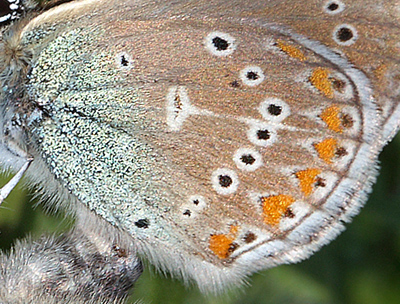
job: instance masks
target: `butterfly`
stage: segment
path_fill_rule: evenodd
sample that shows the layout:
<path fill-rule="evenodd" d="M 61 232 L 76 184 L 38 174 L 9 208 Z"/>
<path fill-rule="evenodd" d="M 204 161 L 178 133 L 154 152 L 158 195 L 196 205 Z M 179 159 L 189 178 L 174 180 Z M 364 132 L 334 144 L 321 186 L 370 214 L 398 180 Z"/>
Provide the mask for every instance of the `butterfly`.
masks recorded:
<path fill-rule="evenodd" d="M 242 283 L 252 273 L 278 265 L 303 260 L 336 237 L 363 205 L 377 175 L 377 158 L 384 145 L 393 138 L 399 127 L 399 5 L 394 1 L 376 2 L 308 1 L 216 1 L 206 2 L 82 1 L 63 4 L 16 25 L 3 35 L 1 73 L 2 84 L 1 139 L 2 163 L 4 167 L 24 172 L 49 200 L 49 204 L 76 214 L 81 233 L 90 239 L 97 225 L 101 233 L 115 231 L 118 241 L 110 240 L 113 249 L 129 246 L 162 270 L 196 283 L 203 292 L 217 292 Z"/>

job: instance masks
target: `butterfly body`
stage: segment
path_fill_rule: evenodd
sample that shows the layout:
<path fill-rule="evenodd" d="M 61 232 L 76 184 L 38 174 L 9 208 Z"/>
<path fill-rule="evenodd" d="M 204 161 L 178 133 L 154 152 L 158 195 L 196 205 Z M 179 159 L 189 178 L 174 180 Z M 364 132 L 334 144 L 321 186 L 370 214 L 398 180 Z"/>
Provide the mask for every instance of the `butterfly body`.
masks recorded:
<path fill-rule="evenodd" d="M 73 2 L 39 15 L 24 26 L 3 46 L 12 52 L 1 68 L 6 77 L 2 83 L 8 90 L 3 99 L 2 129 L 7 131 L 2 144 L 14 160 L 13 167 L 29 155 L 35 158 L 30 170 L 43 172 L 36 180 L 51 189 L 67 208 L 71 201 L 81 203 L 130 237 L 139 251 L 161 268 L 197 282 L 202 290 L 215 291 L 240 282 L 253 272 L 280 264 L 300 261 L 333 239 L 360 209 L 377 175 L 376 164 L 379 151 L 398 129 L 399 73 L 399 14 L 394 13 L 395 1 L 353 3 L 345 5 L 340 1 L 220 1 L 201 3 L 197 1 L 151 2 L 138 1 L 105 3 L 100 1 Z M 394 26 L 388 26 L 388 16 Z M 373 13 L 379 9 L 385 14 Z"/>

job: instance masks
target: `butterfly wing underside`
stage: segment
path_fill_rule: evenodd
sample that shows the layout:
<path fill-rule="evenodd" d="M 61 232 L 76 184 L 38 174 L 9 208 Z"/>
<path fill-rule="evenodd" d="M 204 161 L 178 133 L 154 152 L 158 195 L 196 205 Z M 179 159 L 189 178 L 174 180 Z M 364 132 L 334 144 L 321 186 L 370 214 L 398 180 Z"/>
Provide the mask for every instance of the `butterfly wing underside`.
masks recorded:
<path fill-rule="evenodd" d="M 119 2 L 105 5 L 60 27 L 55 36 L 47 22 L 54 17 L 30 22 L 22 36 L 23 43 L 37 43 L 37 33 L 48 33 L 39 47 L 28 85 L 30 95 L 46 112 L 32 130 L 32 139 L 39 144 L 41 156 L 54 176 L 78 199 L 109 222 L 132 235 L 140 251 L 159 266 L 197 281 L 203 289 L 216 289 L 240 280 L 252 272 L 279 264 L 300 261 L 333 239 L 363 204 L 375 178 L 377 153 L 398 128 L 399 77 L 398 70 L 399 27 L 390 27 L 378 9 L 390 14 L 392 23 L 398 24 L 394 0 L 378 7 L 371 1 L 354 1 L 337 14 L 323 1 L 274 1 L 254 1 L 244 7 L 242 1 L 213 1 L 203 4 L 186 1 L 167 3 L 128 3 Z M 216 280 L 208 280 L 211 273 Z"/>

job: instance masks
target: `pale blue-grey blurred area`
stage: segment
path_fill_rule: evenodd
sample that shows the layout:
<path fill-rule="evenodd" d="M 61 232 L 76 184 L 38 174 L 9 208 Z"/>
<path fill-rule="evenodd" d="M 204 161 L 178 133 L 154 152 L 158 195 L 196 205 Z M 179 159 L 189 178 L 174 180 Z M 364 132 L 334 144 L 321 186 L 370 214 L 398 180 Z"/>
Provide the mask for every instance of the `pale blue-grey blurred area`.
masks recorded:
<path fill-rule="evenodd" d="M 194 288 L 186 288 L 178 281 L 157 274 L 150 265 L 138 282 L 129 303 L 134 303 L 136 299 L 146 304 L 163 303 L 169 304 L 182 303 L 264 303 L 311 304 L 315 303 L 388 304 L 400 304 L 400 153 L 400 136 L 397 136 L 392 143 L 385 148 L 380 157 L 382 168 L 378 181 L 366 205 L 361 212 L 340 236 L 309 259 L 299 264 L 280 266 L 255 275 L 249 279 L 249 286 L 231 292 L 221 297 L 204 297 Z M 33 207 L 38 201 L 29 201 L 33 194 L 26 192 L 21 183 L 3 203 L 0 210 L 0 242 L 3 249 L 7 250 L 15 240 L 29 234 L 37 236 L 43 233 L 60 232 L 66 229 L 72 220 L 63 217 L 46 215 L 41 206 Z M 2 186 L 7 179 L 1 178 Z"/>

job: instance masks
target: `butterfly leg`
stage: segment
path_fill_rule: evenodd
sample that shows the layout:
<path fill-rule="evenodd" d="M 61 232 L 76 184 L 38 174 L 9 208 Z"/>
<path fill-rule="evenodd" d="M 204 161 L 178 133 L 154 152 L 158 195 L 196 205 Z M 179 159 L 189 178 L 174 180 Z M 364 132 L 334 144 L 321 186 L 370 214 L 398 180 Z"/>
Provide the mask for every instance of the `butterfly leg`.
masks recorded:
<path fill-rule="evenodd" d="M 16 243 L 13 249 L 8 254 L 0 253 L 0 303 L 119 303 L 123 303 L 130 290 L 143 271 L 142 264 L 138 258 L 130 238 L 125 238 L 121 232 L 83 206 L 78 206 L 76 224 L 74 229 L 59 236 L 43 236 L 37 240 L 33 240 L 29 237 Z"/>

